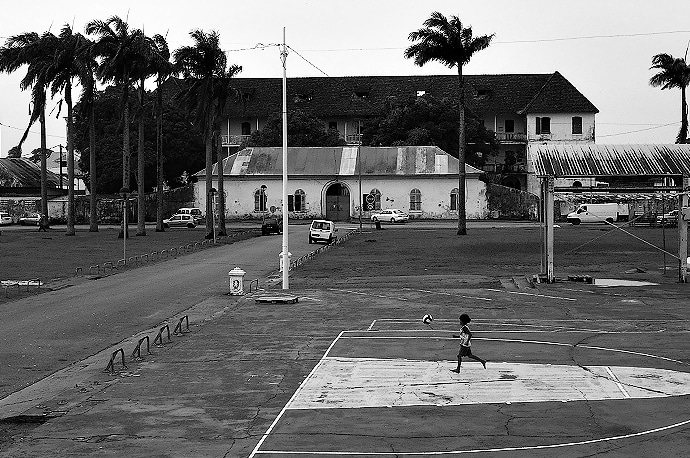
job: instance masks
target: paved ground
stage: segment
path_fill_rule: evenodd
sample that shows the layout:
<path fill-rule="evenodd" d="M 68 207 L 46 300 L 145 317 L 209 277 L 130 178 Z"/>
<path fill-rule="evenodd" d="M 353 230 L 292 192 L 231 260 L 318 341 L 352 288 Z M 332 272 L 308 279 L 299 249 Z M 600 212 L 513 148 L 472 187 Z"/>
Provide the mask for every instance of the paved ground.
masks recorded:
<path fill-rule="evenodd" d="M 538 271 L 539 251 L 533 228 L 476 229 L 461 240 L 432 228 L 386 230 L 358 235 L 307 262 L 291 274 L 291 293 L 300 298 L 297 304 L 261 304 L 254 296 L 213 295 L 166 320 L 172 327 L 188 316 L 191 332 L 178 333 L 137 360 L 129 359 L 133 348 L 147 335 L 152 342 L 160 327 L 135 330 L 116 343 L 0 401 L 0 427 L 16 433 L 11 441 L 0 442 L 1 457 L 41 456 L 302 457 L 339 456 L 452 456 L 471 453 L 483 456 L 683 456 L 690 447 L 690 415 L 687 300 L 688 286 L 675 283 L 673 274 L 664 274 L 654 250 L 615 240 L 609 253 L 596 253 L 595 232 L 563 232 L 556 275 L 595 273 L 596 277 L 648 280 L 661 284 L 644 288 L 603 288 L 575 281 L 532 285 L 525 279 Z M 461 374 L 452 374 L 457 346 L 451 336 L 463 311 L 473 316 L 474 352 L 489 360 L 486 371 L 476 362 L 464 362 Z M 127 369 L 117 359 L 114 374 L 102 372 L 109 358 L 120 347 L 125 351 Z M 430 327 L 420 323 L 425 312 L 436 318 Z M 396 247 L 403 247 L 401 256 L 385 257 Z M 588 241 L 587 249 L 569 251 Z M 656 233 L 637 232 L 650 240 Z"/>

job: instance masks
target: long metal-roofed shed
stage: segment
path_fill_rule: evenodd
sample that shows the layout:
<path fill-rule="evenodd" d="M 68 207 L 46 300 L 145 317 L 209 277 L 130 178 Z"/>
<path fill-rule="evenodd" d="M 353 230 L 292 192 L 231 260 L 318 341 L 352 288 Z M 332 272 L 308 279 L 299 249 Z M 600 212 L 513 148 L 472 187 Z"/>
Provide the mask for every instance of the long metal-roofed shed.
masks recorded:
<path fill-rule="evenodd" d="M 678 199 L 679 216 L 679 281 L 686 282 L 687 272 L 687 233 L 690 214 L 688 207 L 688 193 L 690 189 L 690 145 L 664 144 L 619 145 L 569 144 L 546 143 L 538 145 L 530 145 L 528 152 L 529 179 L 533 190 L 538 189 L 542 199 L 543 220 L 545 228 L 543 235 L 543 266 L 548 282 L 554 281 L 553 257 L 554 192 L 590 192 L 651 194 L 666 193 Z M 602 180 L 607 186 L 563 186 L 563 180 L 576 178 Z"/>

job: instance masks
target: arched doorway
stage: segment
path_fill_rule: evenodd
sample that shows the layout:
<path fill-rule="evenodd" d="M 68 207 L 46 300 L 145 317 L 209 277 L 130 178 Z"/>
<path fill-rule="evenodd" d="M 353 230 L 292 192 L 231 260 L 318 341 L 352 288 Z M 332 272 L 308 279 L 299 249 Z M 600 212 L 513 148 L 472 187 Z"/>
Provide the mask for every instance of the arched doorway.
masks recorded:
<path fill-rule="evenodd" d="M 346 221 L 350 219 L 350 193 L 347 187 L 339 183 L 334 183 L 327 188 L 326 193 L 326 218 L 333 221 Z"/>

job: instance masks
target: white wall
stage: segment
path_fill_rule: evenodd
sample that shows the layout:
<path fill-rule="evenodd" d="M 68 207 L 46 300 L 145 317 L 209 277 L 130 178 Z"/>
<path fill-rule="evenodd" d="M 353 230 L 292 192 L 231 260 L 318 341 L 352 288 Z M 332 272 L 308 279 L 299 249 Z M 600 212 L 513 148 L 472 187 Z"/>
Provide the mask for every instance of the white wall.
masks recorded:
<path fill-rule="evenodd" d="M 401 177 L 364 178 L 362 182 L 362 193 L 368 194 L 374 187 L 381 192 L 381 208 L 398 208 L 408 212 L 410 204 L 410 191 L 415 188 L 420 190 L 422 197 L 422 211 L 411 212 L 411 216 L 422 218 L 457 218 L 457 211 L 450 211 L 450 192 L 459 185 L 456 175 L 429 178 Z M 224 179 L 224 188 L 226 199 L 226 216 L 230 219 L 255 218 L 261 216 L 260 212 L 254 212 L 254 194 L 262 185 L 266 185 L 267 208 L 275 207 L 277 214 L 282 214 L 282 181 L 275 177 L 240 179 L 233 177 Z M 325 215 L 324 203 L 326 188 L 336 181 L 323 179 L 301 179 L 288 181 L 288 193 L 293 194 L 299 188 L 305 192 L 305 212 L 291 212 L 290 217 L 310 219 Z M 468 177 L 466 184 L 466 210 L 468 219 L 486 218 L 487 214 L 486 191 L 485 184 L 474 177 Z M 337 181 L 350 190 L 350 213 L 352 217 L 358 216 L 359 194 L 359 184 L 356 177 Z M 206 204 L 204 180 L 200 180 L 195 185 L 195 206 L 204 209 Z M 213 187 L 218 189 L 218 181 L 214 180 Z M 368 211 L 362 214 L 368 216 Z"/>
<path fill-rule="evenodd" d="M 568 113 L 564 114 L 546 113 L 531 113 L 527 115 L 527 129 L 528 141 L 561 141 L 576 142 L 581 141 L 590 142 L 594 141 L 593 137 L 595 121 L 595 113 Z M 550 135 L 536 135 L 536 117 L 550 117 Z M 578 116 L 582 117 L 582 134 L 572 134 L 572 120 L 573 116 Z"/>

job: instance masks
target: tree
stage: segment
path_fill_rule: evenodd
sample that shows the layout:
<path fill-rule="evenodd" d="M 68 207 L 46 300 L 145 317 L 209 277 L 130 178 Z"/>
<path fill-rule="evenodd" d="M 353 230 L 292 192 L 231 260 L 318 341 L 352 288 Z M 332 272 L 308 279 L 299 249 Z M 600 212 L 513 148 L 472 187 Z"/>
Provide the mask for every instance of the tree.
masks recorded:
<path fill-rule="evenodd" d="M 214 92 L 217 100 L 215 106 L 215 120 L 214 133 L 217 150 L 218 176 L 218 183 L 219 219 L 218 223 L 220 235 L 226 236 L 227 232 L 225 216 L 226 203 L 225 199 L 224 182 L 224 169 L 222 141 L 220 133 L 221 129 L 220 122 L 222 118 L 224 108 L 231 98 L 235 97 L 239 94 L 232 86 L 231 78 L 232 78 L 242 71 L 242 67 L 235 65 L 231 65 L 221 73 L 216 80 L 216 85 Z"/>
<path fill-rule="evenodd" d="M 0 50 L 0 72 L 12 73 L 27 64 L 27 73 L 19 85 L 22 90 L 32 87 L 32 108 L 29 123 L 18 145 L 8 151 L 8 157 L 12 157 L 15 151 L 21 157 L 21 146 L 27 137 L 30 127 L 38 120 L 40 125 L 41 161 L 41 211 L 42 215 L 48 215 L 47 180 L 47 141 L 45 117 L 46 99 L 46 94 L 49 82 L 46 75 L 47 68 L 50 64 L 50 53 L 45 53 L 42 44 L 55 36 L 47 32 L 42 37 L 33 31 L 11 37 L 7 40 L 5 45 Z M 48 223 L 46 218 L 46 228 Z"/>
<path fill-rule="evenodd" d="M 100 194 L 117 194 L 121 188 L 121 158 L 109 152 L 121 150 L 122 145 L 121 130 L 121 92 L 119 88 L 108 86 L 101 91 L 97 91 L 94 96 L 95 126 L 95 145 L 93 149 L 97 155 L 98 170 L 91 174 L 90 164 L 93 158 L 91 154 L 88 111 L 83 110 L 83 98 L 75 107 L 75 149 L 81 153 L 79 166 L 88 174 L 86 183 L 91 191 L 91 179 L 98 182 Z M 204 145 L 200 134 L 192 123 L 192 117 L 165 98 L 162 105 L 162 117 L 166 125 L 166 160 L 163 164 L 163 184 L 173 188 L 185 184 L 181 178 L 185 171 L 193 173 L 204 168 L 203 150 Z M 146 153 L 145 192 L 152 192 L 156 181 L 155 155 Z M 153 117 L 146 117 L 145 134 L 146 152 L 155 152 L 156 140 L 155 135 L 156 121 Z M 130 103 L 135 103 L 137 97 L 130 93 Z M 132 128 L 131 141 L 135 141 L 137 134 Z"/>
<path fill-rule="evenodd" d="M 662 90 L 666 89 L 677 88 L 681 89 L 681 126 L 676 139 L 676 143 L 683 144 L 688 142 L 688 107 L 686 97 L 686 89 L 690 83 L 690 67 L 686 62 L 685 58 L 676 58 L 666 53 L 655 55 L 652 59 L 652 65 L 651 69 L 659 69 L 658 73 L 651 77 L 649 82 L 652 87 L 661 87 Z"/>
<path fill-rule="evenodd" d="M 228 75 L 227 58 L 224 51 L 220 48 L 218 32 L 214 31 L 207 33 L 197 29 L 190 32 L 190 36 L 194 42 L 194 46 L 183 46 L 174 52 L 175 65 L 179 68 L 186 80 L 187 86 L 176 97 L 183 102 L 190 113 L 194 113 L 195 123 L 202 129 L 205 146 L 206 206 L 206 238 L 213 238 L 214 222 L 212 201 L 210 197 L 213 183 L 212 169 L 213 161 L 213 142 L 216 118 L 219 111 L 219 104 L 218 81 Z M 230 66 L 235 69 L 233 74 L 238 72 L 242 67 Z"/>
<path fill-rule="evenodd" d="M 299 110 L 295 110 L 288 113 L 288 144 L 293 147 L 318 147 L 343 146 L 345 142 L 336 130 L 326 130 L 324 122 L 317 117 Z M 251 137 L 243 143 L 242 147 L 282 146 L 282 116 L 279 112 L 269 117 L 263 128 L 252 133 Z"/>
<path fill-rule="evenodd" d="M 72 90 L 75 78 L 88 85 L 91 77 L 85 74 L 92 72 L 93 68 L 92 62 L 93 58 L 91 52 L 93 43 L 82 35 L 78 33 L 74 33 L 69 25 L 64 25 L 55 43 L 53 57 L 53 65 L 50 70 L 51 92 L 53 96 L 60 92 L 64 93 L 64 100 L 67 107 L 67 137 L 68 201 L 67 224 L 66 235 L 71 236 L 75 235 L 74 194 L 74 166 L 73 109 Z"/>
<path fill-rule="evenodd" d="M 423 23 L 424 27 L 410 33 L 408 38 L 414 43 L 405 50 L 404 54 L 405 58 L 413 58 L 415 64 L 421 67 L 431 61 L 437 61 L 450 68 L 457 67 L 458 75 L 458 103 L 459 111 L 458 130 L 459 134 L 458 145 L 459 175 L 458 216 L 458 235 L 466 235 L 465 168 L 465 148 L 466 140 L 465 123 L 463 66 L 467 64 L 475 53 L 488 47 L 495 34 L 474 37 L 472 27 L 464 27 L 458 16 L 451 16 L 449 20 L 439 12 L 433 12 L 429 18 Z"/>
<path fill-rule="evenodd" d="M 458 108 L 457 99 L 446 97 L 441 100 L 428 94 L 404 100 L 391 100 L 387 102 L 382 111 L 381 115 L 365 122 L 363 130 L 362 144 L 372 146 L 421 146 L 430 145 L 437 146 L 454 157 L 458 157 Z M 465 118 L 466 140 L 466 162 L 476 166 L 481 166 L 487 155 L 496 154 L 498 147 L 494 135 L 483 126 L 477 116 L 466 109 Z"/>
<path fill-rule="evenodd" d="M 130 191 L 130 156 L 129 94 L 136 76 L 135 67 L 140 59 L 142 41 L 140 37 L 143 33 L 137 29 L 131 30 L 126 22 L 118 16 L 112 16 L 107 21 L 93 20 L 86 25 L 86 34 L 95 35 L 98 39 L 94 47 L 95 55 L 101 59 L 96 73 L 99 79 L 104 82 L 113 82 L 121 89 L 122 143 L 122 190 Z M 123 225 L 120 237 L 128 237 L 127 228 Z M 125 199 L 125 211 L 128 212 L 129 202 Z"/>
<path fill-rule="evenodd" d="M 156 77 L 156 106 L 155 110 L 156 126 L 156 181 L 157 201 L 156 224 L 156 232 L 160 232 L 164 231 L 163 222 L 163 165 L 164 161 L 163 146 L 163 91 L 164 84 L 169 78 L 175 74 L 175 68 L 171 60 L 171 55 L 167 41 L 162 35 L 157 34 L 152 38 L 154 47 L 151 62 L 152 70 Z"/>

